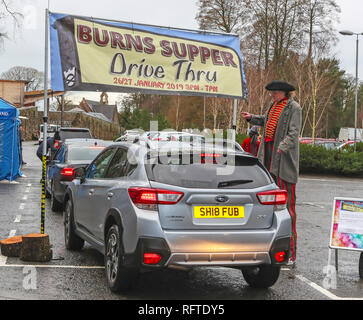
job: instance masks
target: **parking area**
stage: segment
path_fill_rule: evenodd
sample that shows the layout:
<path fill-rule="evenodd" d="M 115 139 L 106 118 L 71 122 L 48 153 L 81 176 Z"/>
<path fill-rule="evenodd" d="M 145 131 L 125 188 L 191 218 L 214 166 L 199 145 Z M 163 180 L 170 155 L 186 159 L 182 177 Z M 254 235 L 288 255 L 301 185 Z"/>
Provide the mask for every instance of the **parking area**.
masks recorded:
<path fill-rule="evenodd" d="M 104 272 L 103 256 L 87 244 L 80 252 L 66 250 L 64 242 L 62 213 L 52 212 L 47 201 L 46 210 L 45 232 L 49 234 L 53 250 L 53 258 L 49 263 L 35 264 L 26 263 L 17 258 L 7 258 L 0 255 L 0 299 L 105 299 L 120 300 L 163 299 L 167 300 L 178 299 L 193 299 L 270 300 L 363 299 L 363 279 L 359 279 L 358 270 L 359 252 L 339 251 L 339 269 L 336 275 L 336 288 L 325 289 L 323 283 L 325 277 L 324 270 L 328 260 L 328 247 L 333 200 L 337 196 L 353 198 L 360 198 L 363 187 L 363 180 L 334 177 L 304 176 L 300 177 L 297 187 L 297 222 L 298 242 L 297 265 L 295 269 L 283 268 L 278 282 L 271 289 L 253 289 L 248 286 L 239 270 L 221 267 L 196 268 L 189 271 L 172 269 L 142 274 L 137 281 L 136 287 L 126 294 L 114 294 L 108 288 Z M 32 141 L 23 144 L 24 160 L 28 163 L 23 168 L 24 176 L 11 183 L 0 182 L 0 200 L 2 204 L 0 215 L 0 240 L 13 235 L 23 235 L 40 231 L 41 169 L 40 162 L 35 153 L 37 147 Z"/>

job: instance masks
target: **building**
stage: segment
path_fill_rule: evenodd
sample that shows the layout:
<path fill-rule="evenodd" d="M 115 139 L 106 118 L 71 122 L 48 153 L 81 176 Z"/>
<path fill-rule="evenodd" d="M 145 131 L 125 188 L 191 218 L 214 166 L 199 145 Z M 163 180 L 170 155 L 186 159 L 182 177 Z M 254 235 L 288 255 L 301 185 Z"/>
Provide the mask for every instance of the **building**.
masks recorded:
<path fill-rule="evenodd" d="M 44 90 L 37 91 L 25 92 L 25 85 L 29 82 L 20 80 L 0 80 L 0 97 L 5 100 L 12 104 L 18 108 L 35 106 L 36 101 L 44 101 Z M 49 99 L 57 96 L 61 96 L 65 94 L 65 92 L 61 91 L 56 92 L 49 89 L 48 92 L 48 103 Z"/>
<path fill-rule="evenodd" d="M 0 80 L 0 97 L 13 105 L 17 107 L 23 107 L 24 105 L 24 91 L 27 81 L 2 80 Z"/>
<path fill-rule="evenodd" d="M 108 105 L 108 96 L 105 92 L 101 94 L 100 101 L 87 100 L 83 98 L 79 106 L 68 106 L 62 110 L 49 112 L 49 100 L 58 96 L 64 96 L 66 92 L 48 90 L 48 102 L 47 107 L 48 123 L 66 126 L 77 126 L 89 128 L 94 136 L 102 139 L 113 140 L 120 132 L 117 105 Z M 43 112 L 38 110 L 35 102 L 44 100 L 44 90 L 28 92 L 24 92 L 27 81 L 0 80 L 0 97 L 16 107 L 19 108 L 23 126 L 23 138 L 26 140 L 36 140 L 40 125 L 43 123 Z M 68 107 L 72 108 L 69 111 Z"/>
<path fill-rule="evenodd" d="M 69 112 L 76 112 L 80 109 L 87 113 L 91 116 L 99 117 L 99 118 L 119 126 L 119 120 L 118 115 L 117 104 L 113 105 L 108 105 L 108 96 L 106 92 L 103 92 L 100 97 L 100 102 L 96 101 L 90 100 L 83 98 L 78 108 L 70 110 Z"/>

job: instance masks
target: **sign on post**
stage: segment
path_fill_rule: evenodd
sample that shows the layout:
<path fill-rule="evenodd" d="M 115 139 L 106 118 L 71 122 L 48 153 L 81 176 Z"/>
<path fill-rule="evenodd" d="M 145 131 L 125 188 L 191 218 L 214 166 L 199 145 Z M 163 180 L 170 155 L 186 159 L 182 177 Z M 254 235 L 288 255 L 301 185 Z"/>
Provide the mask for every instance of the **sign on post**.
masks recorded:
<path fill-rule="evenodd" d="M 239 40 L 237 35 L 171 28 L 106 20 L 93 18 L 50 13 L 50 35 L 52 88 L 56 91 L 85 91 L 136 92 L 156 94 L 191 95 L 221 97 L 240 99 L 247 99 L 247 89 Z"/>
<path fill-rule="evenodd" d="M 343 198 L 335 197 L 334 200 L 331 225 L 331 229 L 329 241 L 329 247 L 335 250 L 335 267 L 338 271 L 338 249 L 352 250 L 361 252 L 358 269 L 359 269 L 359 276 L 363 279 L 363 199 Z M 331 250 L 329 251 L 327 278 L 331 279 L 330 259 L 331 261 Z"/>
<path fill-rule="evenodd" d="M 363 251 L 363 199 L 334 198 L 334 202 L 330 238 L 330 248 Z"/>

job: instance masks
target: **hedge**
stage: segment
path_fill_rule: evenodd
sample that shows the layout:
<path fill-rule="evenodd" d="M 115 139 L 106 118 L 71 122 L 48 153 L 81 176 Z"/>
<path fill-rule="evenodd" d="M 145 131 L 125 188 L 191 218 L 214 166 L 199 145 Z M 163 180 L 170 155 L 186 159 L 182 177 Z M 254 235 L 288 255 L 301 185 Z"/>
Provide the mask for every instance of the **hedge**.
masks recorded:
<path fill-rule="evenodd" d="M 352 147 L 345 148 L 345 150 L 328 150 L 322 146 L 315 146 L 304 144 L 300 144 L 300 173 L 315 173 L 330 174 L 350 176 L 356 176 L 363 177 L 363 143 L 358 143 L 356 147 L 356 153 L 353 152 L 354 148 Z"/>

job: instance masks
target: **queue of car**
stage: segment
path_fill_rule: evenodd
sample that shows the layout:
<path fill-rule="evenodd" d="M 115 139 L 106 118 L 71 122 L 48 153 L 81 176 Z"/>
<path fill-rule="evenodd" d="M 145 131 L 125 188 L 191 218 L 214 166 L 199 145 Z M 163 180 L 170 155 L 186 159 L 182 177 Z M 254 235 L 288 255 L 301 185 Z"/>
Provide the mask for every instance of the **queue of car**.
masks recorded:
<path fill-rule="evenodd" d="M 82 250 L 85 240 L 104 255 L 106 276 L 111 291 L 127 290 L 132 287 L 141 272 L 172 267 L 221 266 L 239 269 L 250 287 L 270 287 L 278 280 L 280 268 L 288 262 L 291 230 L 290 215 L 286 209 L 287 193 L 278 188 L 270 175 L 257 158 L 247 153 L 235 142 L 222 139 L 211 141 L 202 136 L 176 132 L 161 133 L 150 132 L 129 141 L 111 142 L 87 138 L 79 139 L 69 138 L 63 141 L 60 147 L 48 164 L 46 189 L 50 197 L 52 210 L 64 212 L 64 231 L 66 248 L 70 250 Z"/>
<path fill-rule="evenodd" d="M 339 141 L 335 139 L 334 139 L 315 138 L 314 141 L 314 145 L 317 146 L 321 146 L 329 150 L 335 150 L 333 149 L 342 150 L 346 150 L 345 148 L 348 146 L 352 146 L 356 142 L 350 140 L 346 141 Z M 303 144 L 307 144 L 311 145 L 313 142 L 312 138 L 301 138 L 299 142 Z"/>

